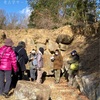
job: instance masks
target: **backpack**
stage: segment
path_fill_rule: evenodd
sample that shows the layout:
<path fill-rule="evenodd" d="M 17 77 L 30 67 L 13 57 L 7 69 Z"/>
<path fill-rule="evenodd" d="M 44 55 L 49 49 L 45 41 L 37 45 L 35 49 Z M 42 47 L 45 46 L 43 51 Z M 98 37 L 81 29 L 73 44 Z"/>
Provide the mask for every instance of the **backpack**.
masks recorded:
<path fill-rule="evenodd" d="M 79 66 L 79 63 L 78 62 L 74 62 L 76 63 L 72 63 L 70 66 L 70 69 L 73 70 L 78 70 Z"/>
<path fill-rule="evenodd" d="M 17 62 L 19 62 L 22 57 L 19 57 L 19 52 L 23 49 L 21 48 L 17 51 L 15 51 Z"/>

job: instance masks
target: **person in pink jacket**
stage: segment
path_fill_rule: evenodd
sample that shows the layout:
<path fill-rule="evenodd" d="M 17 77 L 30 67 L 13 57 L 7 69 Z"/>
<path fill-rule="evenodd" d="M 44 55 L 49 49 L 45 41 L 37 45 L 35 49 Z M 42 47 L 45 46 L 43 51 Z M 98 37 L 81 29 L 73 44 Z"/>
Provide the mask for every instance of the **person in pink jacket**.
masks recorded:
<path fill-rule="evenodd" d="M 13 49 L 12 50 L 13 42 L 11 39 L 7 38 L 5 41 L 4 46 L 0 47 L 0 95 L 4 95 L 6 98 L 9 97 L 9 93 L 11 82 L 11 76 L 12 68 L 16 74 L 17 70 L 18 67 L 17 66 L 17 61 L 15 53 Z M 4 83 L 5 81 L 5 85 Z"/>

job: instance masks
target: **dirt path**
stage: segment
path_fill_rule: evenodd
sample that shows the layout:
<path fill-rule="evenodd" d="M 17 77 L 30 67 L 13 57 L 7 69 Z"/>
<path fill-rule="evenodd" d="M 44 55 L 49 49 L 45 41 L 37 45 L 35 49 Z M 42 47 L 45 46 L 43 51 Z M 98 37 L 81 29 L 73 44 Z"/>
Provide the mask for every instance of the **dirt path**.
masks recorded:
<path fill-rule="evenodd" d="M 43 84 L 49 85 L 51 89 L 51 100 L 90 100 L 88 99 L 83 95 L 79 92 L 80 91 L 71 87 L 69 87 L 68 88 L 67 83 L 64 77 L 61 78 L 61 80 L 59 84 L 55 84 L 54 82 L 54 78 L 52 77 L 47 77 L 44 83 Z"/>

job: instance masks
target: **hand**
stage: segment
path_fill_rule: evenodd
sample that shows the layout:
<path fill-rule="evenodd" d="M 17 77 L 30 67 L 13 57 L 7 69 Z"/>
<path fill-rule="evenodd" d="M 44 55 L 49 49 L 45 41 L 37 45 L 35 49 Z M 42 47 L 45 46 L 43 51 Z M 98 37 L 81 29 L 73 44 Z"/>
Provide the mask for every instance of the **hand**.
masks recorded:
<path fill-rule="evenodd" d="M 33 60 L 35 58 L 31 57 L 30 60 Z"/>
<path fill-rule="evenodd" d="M 41 71 L 41 68 L 37 68 L 37 70 Z"/>
<path fill-rule="evenodd" d="M 53 63 L 55 59 L 54 58 L 54 57 L 52 57 L 50 58 Z"/>
<path fill-rule="evenodd" d="M 54 73 L 54 69 L 52 69 L 51 72 Z"/>
<path fill-rule="evenodd" d="M 24 71 L 24 75 L 27 75 L 27 73 L 28 72 Z"/>

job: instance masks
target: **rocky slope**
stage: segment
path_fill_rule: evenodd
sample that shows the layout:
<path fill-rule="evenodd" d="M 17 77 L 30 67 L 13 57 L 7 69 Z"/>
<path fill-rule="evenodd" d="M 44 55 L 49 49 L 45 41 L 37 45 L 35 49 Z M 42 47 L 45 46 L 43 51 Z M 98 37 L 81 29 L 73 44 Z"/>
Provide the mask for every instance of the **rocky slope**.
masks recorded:
<path fill-rule="evenodd" d="M 89 100 L 88 98 L 81 93 L 80 92 L 80 91 L 76 89 L 71 87 L 67 87 L 67 83 L 65 79 L 63 78 L 65 77 L 62 77 L 60 82 L 59 84 L 55 84 L 54 82 L 54 78 L 52 77 L 46 77 L 46 79 L 42 85 L 38 84 L 35 82 L 25 81 L 27 82 L 23 81 L 21 83 L 21 80 L 18 84 L 18 86 L 17 86 L 14 94 L 9 97 L 11 98 L 7 98 L 7 99 L 2 96 L 0 96 L 0 100 Z M 37 96 L 38 93 L 38 96 L 45 98 L 46 99 L 35 99 Z M 47 99 L 49 96 L 50 93 L 50 97 L 51 98 Z M 14 91 L 12 90 L 10 93 L 11 93 Z M 51 90 L 48 89 L 50 88 Z M 50 91 L 52 92 L 49 92 Z"/>
<path fill-rule="evenodd" d="M 94 34 L 94 30 L 92 33 L 91 29 L 92 31 L 91 27 L 89 31 L 88 30 L 88 35 L 86 34 L 81 34 L 82 32 L 83 31 L 79 29 L 76 31 L 70 26 L 66 26 L 58 29 L 53 30 L 35 29 L 29 29 L 23 30 L 25 29 L 15 30 L 8 30 L 4 31 L 6 34 L 6 36 L 12 38 L 13 42 L 14 40 L 15 46 L 16 46 L 18 42 L 22 40 L 26 42 L 27 47 L 26 48 L 28 55 L 33 48 L 37 49 L 41 46 L 45 48 L 44 61 L 44 71 L 46 71 L 48 75 L 49 74 L 51 73 L 52 65 L 50 58 L 53 55 L 50 53 L 56 49 L 60 49 L 64 59 L 64 63 L 66 66 L 66 59 L 67 59 L 70 52 L 74 49 L 76 49 L 80 55 L 81 59 L 82 68 L 80 70 L 80 75 L 77 79 L 78 83 L 79 83 L 81 92 L 87 96 L 90 100 L 100 100 L 100 70 L 99 51 L 100 46 L 99 37 L 100 35 L 97 33 L 100 33 L 100 25 L 97 29 L 96 34 Z M 1 29 L 0 34 L 0 39 L 2 36 L 3 32 Z M 72 100 L 88 100 L 86 99 L 69 99 Z M 0 42 L 2 46 L 3 43 L 3 40 L 1 38 Z M 52 80 L 53 79 L 49 78 L 49 82 L 52 82 Z M 67 93 L 64 92 L 65 98 Z M 56 88 L 55 91 L 59 89 L 57 88 Z M 63 86 L 65 84 L 64 82 Z M 28 64 L 27 67 L 28 69 Z M 54 86 L 55 87 L 58 85 Z M 69 97 L 71 96 L 70 94 Z M 57 99 L 52 99 L 55 100 Z M 58 100 L 60 100 L 59 98 Z M 63 98 L 62 100 L 64 100 Z M 65 100 L 67 100 L 66 98 Z M 90 34 L 91 33 L 93 34 Z M 65 89 L 66 91 L 66 88 Z M 55 93 L 56 95 L 56 92 Z"/>

